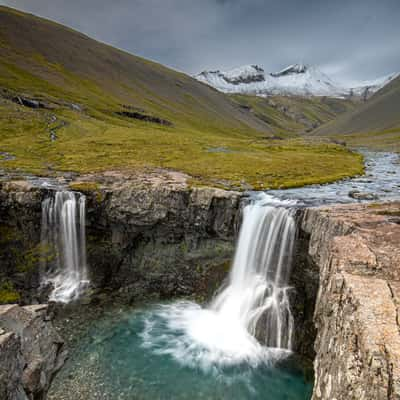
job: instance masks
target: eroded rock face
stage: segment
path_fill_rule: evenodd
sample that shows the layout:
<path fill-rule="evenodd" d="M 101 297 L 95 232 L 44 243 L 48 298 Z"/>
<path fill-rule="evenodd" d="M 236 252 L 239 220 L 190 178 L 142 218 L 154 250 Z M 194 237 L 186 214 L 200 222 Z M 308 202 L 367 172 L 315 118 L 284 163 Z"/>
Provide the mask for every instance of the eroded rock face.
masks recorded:
<path fill-rule="evenodd" d="M 41 208 L 42 199 L 46 194 L 44 190 L 39 190 L 26 181 L 0 182 L 0 293 L 4 286 L 12 287 L 19 296 L 18 300 L 26 304 L 39 301 L 34 298 L 39 282 L 40 240 Z"/>
<path fill-rule="evenodd" d="M 17 305 L 2 305 L 0 309 L 0 398 L 6 400 L 44 400 L 53 378 L 65 362 L 67 354 L 64 347 L 64 343 L 51 324 L 47 311 L 47 305 L 41 305 L 21 307 Z"/>
<path fill-rule="evenodd" d="M 82 176 L 70 186 L 74 189 L 85 193 L 87 200 L 87 250 L 90 279 L 93 289 L 111 289 L 113 294 L 122 295 L 127 302 L 152 297 L 166 298 L 174 296 L 211 293 L 217 288 L 226 272 L 233 253 L 236 228 L 240 218 L 240 193 L 211 188 L 191 188 L 187 176 L 176 172 L 160 171 L 142 173 L 110 172 L 101 174 Z M 21 296 L 20 301 L 24 304 L 43 302 L 46 298 L 39 296 L 41 248 L 40 242 L 41 202 L 48 194 L 48 189 L 35 187 L 24 181 L 14 181 L 0 183 L 0 282 L 10 281 Z"/>
<path fill-rule="evenodd" d="M 98 287 L 121 288 L 121 293 L 131 301 L 148 295 L 167 298 L 173 296 L 196 294 L 213 291 L 221 281 L 221 276 L 225 275 L 234 250 L 234 239 L 240 216 L 241 193 L 211 188 L 190 188 L 187 182 L 187 176 L 171 172 L 127 176 L 117 173 L 110 173 L 99 176 L 82 178 L 98 182 L 99 190 L 86 193 L 88 201 L 87 217 L 88 257 L 93 283 Z"/>
<path fill-rule="evenodd" d="M 316 356 L 314 364 L 315 374 L 315 385 L 312 400 L 346 400 L 351 399 L 364 400 L 392 400 L 400 398 L 400 328 L 399 324 L 400 286 L 400 204 L 388 205 L 351 205 L 305 210 L 302 220 L 302 231 L 310 233 L 309 255 L 319 268 L 320 284 L 315 309 L 314 321 L 317 331 L 315 346 Z"/>

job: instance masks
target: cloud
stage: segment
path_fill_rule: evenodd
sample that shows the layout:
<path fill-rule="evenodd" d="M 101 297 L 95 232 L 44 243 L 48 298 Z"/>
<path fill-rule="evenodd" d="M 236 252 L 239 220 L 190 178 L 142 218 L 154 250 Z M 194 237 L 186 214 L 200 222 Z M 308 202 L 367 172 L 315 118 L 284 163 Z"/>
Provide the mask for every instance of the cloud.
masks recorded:
<path fill-rule="evenodd" d="M 157 0 L 71 0 L 67 2 L 63 0 L 0 0 L 0 3 L 31 12 L 63 23 L 100 40 L 134 53 L 160 62 L 189 73 L 194 73 L 211 68 L 226 68 L 246 64 L 258 63 L 269 71 L 277 70 L 288 64 L 299 62 L 319 65 L 339 79 L 354 80 L 367 79 L 400 70 L 400 25 L 397 20 L 400 13 L 400 2 L 396 0 L 288 0 L 284 1 L 268 0 Z"/>

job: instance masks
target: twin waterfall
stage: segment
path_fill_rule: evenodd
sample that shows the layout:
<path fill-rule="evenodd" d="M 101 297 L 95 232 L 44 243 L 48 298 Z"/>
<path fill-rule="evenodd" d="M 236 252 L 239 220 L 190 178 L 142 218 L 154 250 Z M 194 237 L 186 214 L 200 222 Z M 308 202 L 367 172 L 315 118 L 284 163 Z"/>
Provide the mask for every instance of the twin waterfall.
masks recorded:
<path fill-rule="evenodd" d="M 86 248 L 85 221 L 86 214 L 85 205 L 85 196 L 79 193 L 67 191 L 58 191 L 43 201 L 42 208 L 41 243 L 45 253 L 51 252 L 55 256 L 50 258 L 44 255 L 42 270 L 44 275 L 43 282 L 46 285 L 50 284 L 52 288 L 49 300 L 65 303 L 78 298 L 87 285 Z"/>
<path fill-rule="evenodd" d="M 226 285 L 222 287 L 208 307 L 204 308 L 190 302 L 180 302 L 164 307 L 161 315 L 174 330 L 182 331 L 188 340 L 186 350 L 200 347 L 209 361 L 258 361 L 266 356 L 265 349 L 282 351 L 291 350 L 294 324 L 290 308 L 288 293 L 291 289 L 288 285 L 296 230 L 294 219 L 288 206 L 264 194 L 244 208 L 243 220 L 233 265 Z M 66 303 L 78 298 L 88 284 L 86 260 L 85 216 L 85 196 L 76 192 L 58 191 L 44 200 L 42 206 L 42 224 L 41 241 L 44 249 L 53 251 L 54 257 L 43 261 L 44 283 L 51 284 L 52 290 L 50 300 Z M 171 338 L 170 343 L 179 346 L 185 345 L 185 339 L 179 345 Z"/>

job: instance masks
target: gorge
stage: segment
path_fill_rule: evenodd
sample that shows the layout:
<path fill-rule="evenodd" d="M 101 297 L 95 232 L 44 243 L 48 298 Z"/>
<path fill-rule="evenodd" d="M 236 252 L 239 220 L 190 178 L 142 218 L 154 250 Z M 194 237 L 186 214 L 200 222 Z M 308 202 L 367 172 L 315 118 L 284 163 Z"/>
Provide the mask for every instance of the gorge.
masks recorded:
<path fill-rule="evenodd" d="M 231 398 L 254 397 L 269 390 L 274 400 L 286 395 L 301 399 L 309 398 L 312 385 L 305 380 L 290 350 L 305 360 L 314 361 L 315 373 L 314 399 L 331 399 L 335 390 L 338 399 L 354 397 L 395 399 L 398 392 L 396 310 L 398 306 L 396 294 L 398 245 L 398 203 L 312 207 L 298 192 L 296 202 L 290 191 L 274 192 L 283 199 L 255 193 L 246 198 L 239 193 L 209 188 L 189 188 L 184 175 L 164 171 L 155 175 L 123 175 L 118 173 L 85 176 L 68 185 L 85 191 L 84 195 L 54 190 L 40 180 L 6 181 L 1 183 L 1 200 L 2 232 L 2 265 L 7 266 L 8 276 L 25 303 L 46 301 L 46 293 L 38 297 L 43 262 L 58 260 L 43 253 L 39 232 L 41 227 L 52 227 L 46 217 L 53 214 L 58 192 L 59 205 L 71 214 L 77 231 L 66 240 L 74 250 L 68 256 L 80 254 L 79 236 L 83 206 L 79 207 L 79 199 L 86 198 L 87 276 L 91 282 L 78 300 L 78 315 L 65 313 L 57 306 L 55 323 L 63 336 L 82 337 L 74 331 L 73 325 L 89 325 L 81 339 L 71 347 L 73 354 L 52 387 L 48 398 L 63 399 L 66 393 L 74 393 L 75 398 L 100 398 L 97 384 L 104 379 L 102 390 L 104 399 L 113 392 L 127 397 L 147 391 L 150 398 L 163 398 L 161 386 L 174 381 L 173 372 L 178 365 L 187 385 L 176 394 L 174 385 L 167 387 L 176 396 L 202 393 L 209 398 L 229 393 Z M 396 193 L 398 165 L 389 161 L 385 168 L 375 159 L 370 159 L 367 173 L 383 185 L 374 194 L 384 198 Z M 20 254 L 38 254 L 39 268 L 21 271 L 18 258 L 9 253 L 14 246 L 20 248 Z M 377 336 L 362 326 L 374 318 L 382 318 L 390 336 Z M 234 251 L 233 240 L 240 225 L 242 230 L 229 280 L 219 289 Z M 376 313 L 364 286 L 375 290 L 388 314 Z M 150 364 L 161 380 L 153 382 L 152 390 L 143 385 L 144 374 Z M 339 328 L 333 317 L 352 312 L 354 322 Z M 107 310 L 88 324 L 85 318 L 108 303 Z M 313 199 L 314 205 L 334 202 L 330 197 Z M 379 349 L 382 342 L 389 347 L 382 353 L 370 346 L 372 339 Z M 170 303 L 164 301 L 183 296 L 189 300 Z M 380 372 L 374 377 L 371 362 L 377 363 Z M 207 300 L 205 309 L 196 302 L 195 298 Z M 87 363 L 97 359 L 103 369 Z M 336 185 L 358 185 L 356 180 Z M 65 200 L 71 200 L 72 209 L 65 206 Z M 294 251 L 290 276 L 290 252 Z M 92 379 L 84 378 L 90 369 Z M 215 300 L 208 301 L 217 289 Z M 344 367 L 353 364 L 351 373 Z M 383 160 L 393 160 L 383 153 Z M 62 264 L 85 266 L 80 260 L 77 264 Z"/>

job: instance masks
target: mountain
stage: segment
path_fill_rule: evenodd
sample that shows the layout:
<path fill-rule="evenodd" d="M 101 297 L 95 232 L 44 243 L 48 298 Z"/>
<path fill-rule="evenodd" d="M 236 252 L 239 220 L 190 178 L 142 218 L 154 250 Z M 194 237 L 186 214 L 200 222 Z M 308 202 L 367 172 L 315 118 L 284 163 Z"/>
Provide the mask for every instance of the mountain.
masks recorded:
<path fill-rule="evenodd" d="M 316 67 L 302 64 L 295 64 L 289 66 L 278 72 L 272 73 L 267 73 L 260 67 L 256 65 L 250 65 L 241 67 L 226 71 L 204 71 L 194 77 L 200 81 L 214 87 L 218 90 L 228 93 L 253 94 L 260 96 L 282 95 L 311 96 L 348 97 L 360 97 L 366 99 L 383 87 L 399 74 L 394 74 L 369 82 L 361 83 L 354 87 L 348 87 L 335 81 Z"/>
<path fill-rule="evenodd" d="M 354 96 L 362 98 L 363 100 L 367 100 L 369 98 L 375 93 L 379 91 L 393 80 L 400 76 L 400 73 L 393 73 L 374 80 L 362 82 L 362 83 L 356 86 L 350 88 L 350 96 Z"/>
<path fill-rule="evenodd" d="M 324 142 L 311 143 L 301 139 L 287 140 L 265 121 L 224 94 L 182 73 L 99 42 L 60 24 L 9 8 L 0 7 L 0 170 L 20 170 L 43 175 L 78 174 L 112 170 L 155 171 L 160 168 L 183 172 L 190 176 L 192 184 L 213 185 L 234 188 L 290 186 L 314 182 L 324 182 L 359 172 L 362 167 L 359 157 L 340 147 Z"/>
<path fill-rule="evenodd" d="M 331 122 L 310 133 L 315 136 L 324 136 L 339 137 L 343 140 L 354 146 L 364 146 L 381 149 L 400 151 L 400 76 L 391 81 L 375 94 L 366 102 L 356 109 L 346 113 Z"/>

